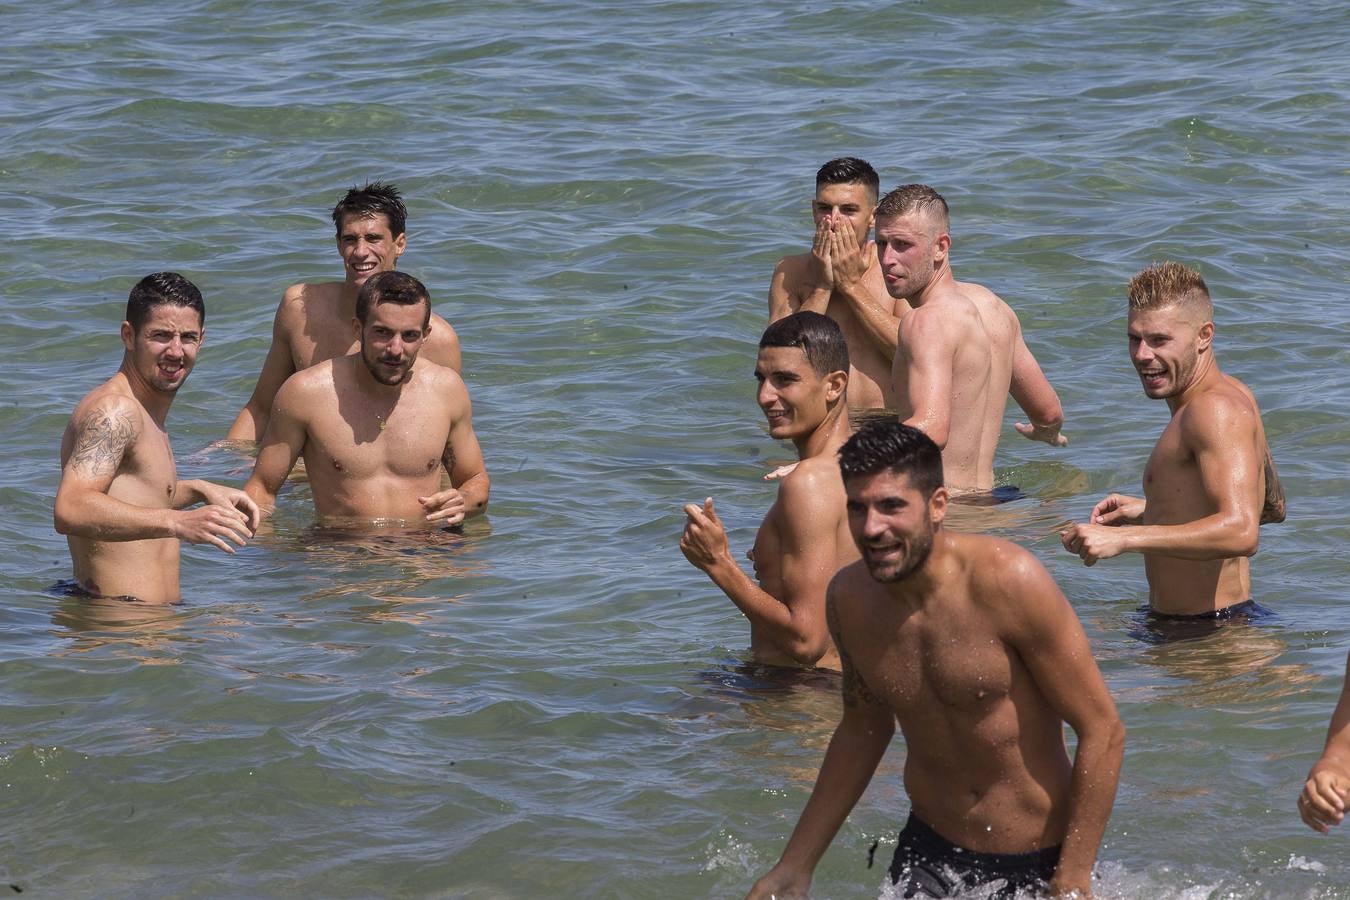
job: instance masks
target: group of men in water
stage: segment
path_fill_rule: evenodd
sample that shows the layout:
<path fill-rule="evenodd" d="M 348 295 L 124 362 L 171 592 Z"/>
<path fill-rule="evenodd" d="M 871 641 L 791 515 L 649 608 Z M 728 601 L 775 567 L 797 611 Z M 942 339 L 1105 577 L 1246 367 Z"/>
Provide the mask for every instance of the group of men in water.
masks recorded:
<path fill-rule="evenodd" d="M 490 483 L 472 423 L 470 397 L 458 372 L 461 352 L 454 330 L 431 310 L 431 297 L 422 282 L 394 268 L 406 245 L 406 209 L 395 187 L 377 182 L 349 191 L 331 212 L 346 276 L 342 282 L 294 285 L 286 291 L 276 313 L 272 342 L 254 392 L 228 433 L 230 439 L 260 442 L 254 471 L 242 490 L 198 480 L 178 480 L 165 422 L 173 397 L 192 369 L 205 334 L 203 297 L 192 283 L 177 273 L 161 272 L 144 277 L 131 289 L 121 333 L 125 352 L 119 371 L 80 401 L 70 419 L 61 446 L 62 475 L 55 502 L 55 529 L 68 536 L 74 571 L 73 592 L 162 604 L 179 601 L 179 542 L 209 543 L 229 553 L 253 537 L 298 458 L 303 457 L 317 513 L 326 521 L 419 520 L 450 527 L 484 511 Z"/>
<path fill-rule="evenodd" d="M 941 896 L 987 884 L 1002 898 L 1022 889 L 1089 895 L 1091 872 L 1116 791 L 1125 733 L 1077 617 L 1043 565 L 1015 543 L 943 529 L 950 503 L 995 500 L 993 462 L 1009 394 L 1027 416 L 1017 432 L 1056 447 L 1066 446 L 1060 401 L 1025 342 L 1015 312 L 989 289 L 953 278 L 948 205 L 931 187 L 909 183 L 879 198 L 879 177 L 866 161 L 840 157 L 817 172 L 812 250 L 779 261 L 769 288 L 769 319 L 756 360 L 757 399 L 772 438 L 793 441 L 800 461 L 768 476 L 782 480 L 749 554 L 757 579 L 741 571 L 711 499 L 688 505 L 680 548 L 748 617 L 755 662 L 841 670 L 845 704 L 813 792 L 778 864 L 754 885 L 750 897 L 805 896 L 815 865 L 865 788 L 899 724 L 906 739 L 905 783 L 912 805 L 889 871 L 906 896 Z M 1215 357 L 1212 301 L 1200 273 L 1173 261 L 1140 271 L 1128 284 L 1128 352 L 1148 398 L 1166 400 L 1172 415 L 1145 467 L 1142 499 L 1111 493 L 1059 537 L 1087 565 L 1131 551 L 1144 554 L 1152 618 L 1171 622 L 1216 624 L 1261 614 L 1251 595 L 1248 560 L 1257 550 L 1259 524 L 1284 520 L 1285 502 L 1255 399 L 1244 384 L 1221 371 Z M 1342 819 L 1350 793 L 1350 692 L 1346 687 L 1324 751 L 1298 803 L 1305 822 L 1321 831 Z M 1072 763 L 1062 741 L 1065 722 L 1078 736 Z"/>
<path fill-rule="evenodd" d="M 1027 346 L 1014 311 L 990 290 L 952 277 L 948 205 L 934 189 L 912 183 L 879 198 L 879 177 L 862 159 L 828 162 L 817 174 L 812 248 L 776 267 L 755 368 L 759 402 L 772 437 L 794 443 L 799 463 L 777 473 L 779 491 L 750 552 L 755 580 L 737 564 L 712 501 L 688 505 L 681 549 L 749 618 L 756 662 L 842 671 L 843 711 L 810 800 L 778 864 L 751 891 L 752 898 L 805 895 L 816 863 L 872 777 L 898 722 L 909 748 L 904 778 L 913 806 L 890 869 L 907 896 L 940 896 L 981 884 L 1085 894 L 1116 789 L 1125 733 L 1077 616 L 1036 557 L 1011 542 L 944 529 L 950 502 L 988 496 L 994 488 L 993 460 L 1009 393 L 1027 415 L 1016 431 L 1051 446 L 1065 446 L 1060 401 Z M 69 540 L 77 592 L 165 604 L 179 601 L 179 542 L 208 543 L 230 553 L 254 536 L 298 458 L 303 456 L 316 511 L 324 520 L 418 520 L 451 527 L 484 510 L 490 489 L 452 327 L 433 313 L 426 286 L 394 268 L 406 245 L 406 211 L 396 188 L 376 182 L 350 191 L 332 211 L 344 281 L 291 286 L 282 298 L 257 386 L 227 437 L 260 443 L 254 469 L 243 489 L 177 477 L 164 420 L 204 340 L 204 305 L 198 289 L 175 272 L 148 275 L 132 289 L 120 330 L 125 353 L 118 372 L 77 404 L 62 441 L 55 525 Z M 1252 392 L 1216 365 L 1212 301 L 1200 274 L 1170 261 L 1143 270 L 1129 283 L 1129 352 L 1147 396 L 1165 400 L 1173 413 L 1145 468 L 1143 499 L 1111 494 L 1060 538 L 1086 565 L 1130 551 L 1144 554 L 1152 615 L 1218 621 L 1252 614 L 1247 558 L 1256 552 L 1259 523 L 1284 519 L 1284 499 Z M 1350 686 L 1335 711 L 1327 744 L 1298 801 L 1303 820 L 1321 832 L 1342 820 L 1350 793 Z M 1062 739 L 1066 721 L 1078 737 L 1072 762 Z"/>

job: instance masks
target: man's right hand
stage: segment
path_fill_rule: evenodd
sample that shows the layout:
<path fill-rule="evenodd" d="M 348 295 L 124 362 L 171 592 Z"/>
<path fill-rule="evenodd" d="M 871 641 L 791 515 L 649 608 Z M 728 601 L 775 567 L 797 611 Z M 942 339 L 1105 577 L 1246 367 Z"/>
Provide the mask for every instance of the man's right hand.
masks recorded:
<path fill-rule="evenodd" d="M 249 518 L 240 508 L 209 504 L 185 511 L 173 512 L 172 529 L 177 538 L 195 544 L 209 543 L 228 553 L 234 554 L 234 548 L 225 542 L 226 538 L 239 546 L 244 546 L 252 535 L 249 525 Z"/>
<path fill-rule="evenodd" d="M 1089 524 L 1112 526 L 1141 524 L 1145 509 L 1145 500 L 1113 493 L 1102 499 L 1093 509 L 1089 518 Z"/>
<path fill-rule="evenodd" d="M 1340 772 L 1323 768 L 1314 767 L 1305 783 L 1297 804 L 1301 819 L 1312 829 L 1324 834 L 1329 833 L 1330 827 L 1340 825 L 1344 818 L 1350 793 L 1350 779 Z"/>
<path fill-rule="evenodd" d="M 829 217 L 824 217 L 817 226 L 812 247 L 809 271 L 811 291 L 803 298 L 802 308 L 824 314 L 830 297 L 834 289 L 834 275 L 830 248 L 831 238 L 831 223 Z M 824 297 L 824 303 L 812 304 L 811 300 Z"/>
<path fill-rule="evenodd" d="M 808 900 L 812 876 L 782 869 L 780 866 L 776 866 L 755 883 L 745 900 Z"/>

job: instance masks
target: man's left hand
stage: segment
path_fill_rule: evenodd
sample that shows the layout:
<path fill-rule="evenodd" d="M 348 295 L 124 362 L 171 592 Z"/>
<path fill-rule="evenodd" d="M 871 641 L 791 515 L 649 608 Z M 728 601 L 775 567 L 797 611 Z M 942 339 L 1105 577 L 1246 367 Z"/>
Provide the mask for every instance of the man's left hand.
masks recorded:
<path fill-rule="evenodd" d="M 251 532 L 256 533 L 261 520 L 261 511 L 252 498 L 241 490 L 203 481 L 198 482 L 197 488 L 205 503 L 239 510 L 247 516 L 247 523 Z"/>
<path fill-rule="evenodd" d="M 1065 549 L 1080 556 L 1087 566 L 1092 566 L 1097 560 L 1115 557 L 1125 551 L 1125 537 L 1120 528 L 1079 523 L 1072 526 L 1060 534 Z"/>
<path fill-rule="evenodd" d="M 695 504 L 685 504 L 684 509 L 688 519 L 680 544 L 681 551 L 692 564 L 706 572 L 720 561 L 730 558 L 729 544 L 724 527 L 714 510 L 712 498 L 708 497 L 701 508 Z"/>
<path fill-rule="evenodd" d="M 829 249 L 833 272 L 834 284 L 836 288 L 850 287 L 859 283 L 865 275 L 871 260 L 876 254 L 874 242 L 869 239 L 860 244 L 850 222 L 841 219 L 833 222 L 829 235 Z"/>
<path fill-rule="evenodd" d="M 461 523 L 465 519 L 466 511 L 466 504 L 458 489 L 450 488 L 425 497 L 416 498 L 427 513 L 424 521 L 431 522 L 439 522 L 447 526 Z"/>
<path fill-rule="evenodd" d="M 1044 426 L 1033 423 L 1023 423 L 1019 422 L 1014 424 L 1014 428 L 1018 433 L 1031 440 L 1044 442 L 1053 447 L 1063 447 L 1068 445 L 1068 439 L 1060 431 L 1061 425 Z"/>

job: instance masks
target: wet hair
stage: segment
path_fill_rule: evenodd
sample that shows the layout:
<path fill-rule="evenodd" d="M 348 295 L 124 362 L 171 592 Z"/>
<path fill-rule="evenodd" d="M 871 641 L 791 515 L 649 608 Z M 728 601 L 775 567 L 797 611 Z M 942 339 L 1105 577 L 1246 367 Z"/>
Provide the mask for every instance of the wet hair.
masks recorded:
<path fill-rule="evenodd" d="M 949 208 L 945 198 L 930 186 L 919 184 L 907 184 L 896 188 L 884 196 L 876 207 L 875 214 L 877 218 L 887 218 L 903 216 L 915 212 L 921 212 L 935 218 L 940 227 L 940 232 L 947 232 L 949 228 Z"/>
<path fill-rule="evenodd" d="M 358 293 L 356 304 L 356 317 L 362 325 L 366 324 L 370 309 L 374 306 L 387 303 L 410 306 L 426 303 L 426 313 L 422 327 L 424 332 L 430 323 L 431 301 L 428 290 L 419 280 L 408 274 L 396 271 L 385 271 L 373 275 L 364 282 Z"/>
<path fill-rule="evenodd" d="M 186 278 L 176 272 L 157 272 L 144 277 L 130 290 L 124 318 L 138 333 L 154 307 L 165 305 L 185 307 L 195 310 L 199 317 L 199 324 L 204 325 L 204 301 L 198 288 Z"/>
<path fill-rule="evenodd" d="M 872 166 L 862 159 L 854 157 L 842 157 L 833 159 L 821 166 L 816 175 L 816 186 L 818 190 L 822 185 L 839 184 L 863 184 L 874 202 L 879 194 L 879 176 Z"/>
<path fill-rule="evenodd" d="M 911 483 L 927 501 L 943 483 L 942 453 L 935 443 L 921 430 L 904 424 L 895 419 L 874 419 L 863 424 L 841 447 L 838 453 L 843 480 L 887 471 L 908 476 Z"/>
<path fill-rule="evenodd" d="M 823 377 L 834 371 L 849 371 L 849 355 L 842 331 L 836 323 L 826 315 L 810 311 L 800 311 L 777 320 L 764 331 L 759 343 L 759 348 L 774 347 L 794 347 L 803 350 L 814 373 L 818 376 Z"/>
<path fill-rule="evenodd" d="M 396 238 L 405 232 L 407 211 L 398 189 L 392 184 L 376 181 L 359 188 L 353 186 L 335 206 L 332 211 L 332 219 L 340 237 L 343 218 L 354 214 L 363 218 L 383 214 L 387 217 L 392 237 Z"/>
<path fill-rule="evenodd" d="M 1140 311 L 1156 310 L 1176 305 L 1185 305 L 1203 314 L 1205 322 L 1213 319 L 1213 304 L 1206 284 L 1199 272 L 1175 261 L 1164 261 L 1145 268 L 1130 280 L 1127 290 L 1130 309 Z"/>

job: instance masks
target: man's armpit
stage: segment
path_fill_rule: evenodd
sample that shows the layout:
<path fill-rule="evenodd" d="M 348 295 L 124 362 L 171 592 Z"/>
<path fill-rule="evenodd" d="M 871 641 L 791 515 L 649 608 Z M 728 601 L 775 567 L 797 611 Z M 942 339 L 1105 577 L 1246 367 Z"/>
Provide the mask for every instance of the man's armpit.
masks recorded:
<path fill-rule="evenodd" d="M 83 418 L 77 427 L 76 444 L 68 464 L 75 473 L 84 477 L 103 477 L 115 474 L 127 450 L 136 439 L 137 434 L 134 416 L 126 410 L 106 407 L 96 407 Z"/>

